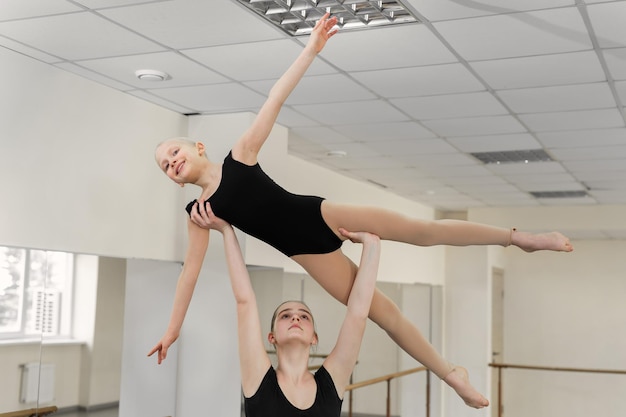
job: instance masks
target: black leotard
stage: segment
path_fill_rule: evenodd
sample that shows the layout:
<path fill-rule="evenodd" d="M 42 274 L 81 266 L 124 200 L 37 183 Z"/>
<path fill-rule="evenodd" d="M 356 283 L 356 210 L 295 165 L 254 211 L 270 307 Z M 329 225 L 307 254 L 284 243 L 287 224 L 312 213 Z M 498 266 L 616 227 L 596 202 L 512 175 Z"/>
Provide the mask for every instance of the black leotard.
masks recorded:
<path fill-rule="evenodd" d="M 286 397 L 280 388 L 274 368 L 270 366 L 257 391 L 254 395 L 248 398 L 244 398 L 245 413 L 246 417 L 339 417 L 341 413 L 342 401 L 339 397 L 331 377 L 323 366 L 318 369 L 314 376 L 317 387 L 316 397 L 313 405 L 309 408 L 305 410 L 300 409 L 292 405 Z"/>
<path fill-rule="evenodd" d="M 342 241 L 327 225 L 321 215 L 321 197 L 292 194 L 278 185 L 263 171 L 258 163 L 252 166 L 247 165 L 233 159 L 230 151 L 223 163 L 221 181 L 217 189 L 208 200 L 215 215 L 225 220 L 242 231 L 267 243 L 289 257 L 300 254 L 320 254 L 329 253 L 341 247 Z M 186 209 L 189 214 L 196 199 L 187 205 Z"/>

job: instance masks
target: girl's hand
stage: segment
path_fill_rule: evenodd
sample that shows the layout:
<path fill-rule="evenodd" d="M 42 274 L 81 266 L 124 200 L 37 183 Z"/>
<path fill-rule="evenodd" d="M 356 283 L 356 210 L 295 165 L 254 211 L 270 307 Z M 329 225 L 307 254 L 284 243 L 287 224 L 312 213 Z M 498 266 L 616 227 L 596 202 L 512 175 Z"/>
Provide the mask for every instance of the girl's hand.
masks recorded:
<path fill-rule="evenodd" d="M 309 40 L 309 44 L 313 47 L 316 53 L 319 53 L 324 47 L 328 39 L 337 33 L 338 29 L 336 26 L 337 22 L 337 18 L 334 16 L 329 18 L 330 13 L 326 13 L 316 24 L 312 31 L 311 36 Z"/>
<path fill-rule="evenodd" d="M 210 204 L 201 200 L 194 204 L 194 206 L 191 212 L 191 220 L 200 227 L 206 229 L 214 229 L 223 233 L 224 229 L 230 226 L 229 223 L 218 217 L 213 213 Z"/>
<path fill-rule="evenodd" d="M 380 239 L 378 236 L 368 232 L 350 232 L 343 228 L 339 228 L 339 232 L 344 236 L 351 240 L 354 243 L 363 243 L 361 244 L 370 243 L 376 243 L 380 241 Z"/>
<path fill-rule="evenodd" d="M 147 356 L 152 356 L 156 352 L 158 352 L 157 360 L 160 365 L 166 358 L 168 349 L 177 339 L 178 335 L 174 335 L 166 334 L 148 354 Z"/>

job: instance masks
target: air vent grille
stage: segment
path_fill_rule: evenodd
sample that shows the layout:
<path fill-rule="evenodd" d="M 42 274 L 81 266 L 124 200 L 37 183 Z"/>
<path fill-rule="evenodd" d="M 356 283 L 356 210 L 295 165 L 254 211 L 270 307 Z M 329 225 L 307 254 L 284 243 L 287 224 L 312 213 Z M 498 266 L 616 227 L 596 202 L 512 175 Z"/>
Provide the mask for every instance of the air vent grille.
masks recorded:
<path fill-rule="evenodd" d="M 486 164 L 518 163 L 543 162 L 554 160 L 542 149 L 535 149 L 533 150 L 518 150 L 510 151 L 488 152 L 471 153 L 471 155 Z"/>
<path fill-rule="evenodd" d="M 237 0 L 242 4 L 262 17 L 292 36 L 309 35 L 316 22 L 327 12 L 337 17 L 340 30 L 361 29 L 374 27 L 418 22 L 417 18 L 399 1 L 320 0 L 316 1 L 306 0 L 280 0 L 270 1 L 248 0 Z"/>
<path fill-rule="evenodd" d="M 530 194 L 536 198 L 543 199 L 556 199 L 577 198 L 586 197 L 590 195 L 584 190 L 580 190 L 578 191 L 550 191 L 530 192 Z"/>

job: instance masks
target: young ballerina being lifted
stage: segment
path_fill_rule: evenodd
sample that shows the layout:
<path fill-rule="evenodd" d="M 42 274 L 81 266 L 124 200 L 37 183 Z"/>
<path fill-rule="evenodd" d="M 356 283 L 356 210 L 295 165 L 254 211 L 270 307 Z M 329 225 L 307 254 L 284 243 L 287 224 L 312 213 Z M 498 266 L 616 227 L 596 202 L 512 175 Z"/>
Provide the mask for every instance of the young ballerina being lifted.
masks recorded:
<path fill-rule="evenodd" d="M 285 101 L 329 38 L 336 34 L 335 19 L 326 14 L 316 25 L 305 48 L 273 87 L 253 123 L 234 145 L 222 164 L 208 160 L 203 143 L 180 138 L 166 140 L 157 146 L 155 156 L 157 163 L 168 177 L 181 186 L 187 183 L 198 185 L 202 190 L 199 199 L 187 205 L 189 243 L 175 298 L 170 324 L 164 336 L 155 348 L 164 358 L 168 348 L 177 338 L 205 255 L 211 224 L 204 205 L 209 202 L 214 213 L 242 231 L 271 245 L 299 264 L 331 295 L 345 305 L 358 268 L 341 250 L 342 241 L 347 238 L 339 233 L 339 229 L 367 231 L 384 239 L 421 246 L 444 245 L 464 246 L 471 245 L 514 245 L 528 252 L 540 250 L 569 251 L 573 249 L 568 239 L 558 232 L 536 234 L 464 221 L 452 220 L 420 220 L 381 208 L 356 206 L 334 203 L 319 197 L 293 195 L 278 186 L 261 169 L 257 162 L 257 155 L 268 136 Z M 471 385 L 465 368 L 452 365 L 441 356 L 389 298 L 377 290 L 374 294 L 369 317 L 389 334 L 401 348 L 451 386 L 470 407 L 480 408 L 489 402 Z"/>
<path fill-rule="evenodd" d="M 348 298 L 346 314 L 335 345 L 318 370 L 313 375 L 308 368 L 311 347 L 319 342 L 313 317 L 307 305 L 299 301 L 288 301 L 279 305 L 273 314 L 270 332 L 266 339 L 276 348 L 277 368 L 273 368 L 264 346 L 255 295 L 250 280 L 234 230 L 227 222 L 215 220 L 214 228 L 222 232 L 231 284 L 237 307 L 240 368 L 245 411 L 247 417 L 340 416 L 343 396 L 357 360 L 375 287 L 380 254 L 380 241 L 377 236 L 363 232 L 355 233 L 339 230 L 343 235 L 355 242 L 363 245 L 360 265 Z"/>

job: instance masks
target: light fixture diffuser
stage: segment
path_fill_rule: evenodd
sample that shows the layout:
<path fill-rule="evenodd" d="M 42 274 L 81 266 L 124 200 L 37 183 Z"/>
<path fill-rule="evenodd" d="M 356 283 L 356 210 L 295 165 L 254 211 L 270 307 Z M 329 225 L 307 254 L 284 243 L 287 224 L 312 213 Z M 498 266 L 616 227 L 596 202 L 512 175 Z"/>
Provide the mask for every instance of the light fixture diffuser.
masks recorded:
<path fill-rule="evenodd" d="M 338 21 L 337 25 L 341 30 L 360 29 L 399 24 L 420 22 L 400 1 L 324 0 L 275 0 L 271 1 L 255 0 L 236 0 L 246 7 L 292 36 L 309 35 L 315 24 L 325 13 L 329 12 L 332 16 L 336 16 Z"/>

